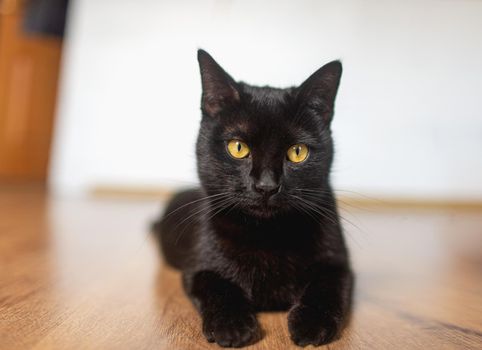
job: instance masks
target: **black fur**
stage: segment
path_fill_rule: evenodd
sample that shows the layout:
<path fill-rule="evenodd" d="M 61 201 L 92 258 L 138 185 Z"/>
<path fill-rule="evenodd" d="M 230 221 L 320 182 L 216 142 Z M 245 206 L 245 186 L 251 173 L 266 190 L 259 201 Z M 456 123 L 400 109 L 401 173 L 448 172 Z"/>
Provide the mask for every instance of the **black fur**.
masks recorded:
<path fill-rule="evenodd" d="M 353 280 L 334 197 L 330 185 L 329 177 L 333 154 L 333 145 L 330 128 L 342 67 L 340 62 L 334 61 L 320 68 L 299 87 L 283 89 L 253 86 L 233 80 L 206 52 L 198 50 L 202 81 L 202 118 L 197 145 L 197 162 L 201 188 L 178 193 L 169 204 L 163 218 L 154 227 L 165 258 L 169 264 L 182 270 L 185 290 L 200 313 L 203 321 L 202 329 L 208 341 L 227 347 L 240 347 L 257 341 L 262 335 L 255 313 L 261 310 L 289 310 L 288 325 L 292 340 L 300 346 L 326 344 L 337 338 L 347 321 L 350 309 Z M 251 153 L 246 159 L 235 159 L 227 153 L 226 144 L 231 139 L 242 140 L 250 147 Z M 288 147 L 302 142 L 309 147 L 309 156 L 303 163 L 294 163 L 287 160 Z M 259 189 L 270 188 L 268 192 Z"/>

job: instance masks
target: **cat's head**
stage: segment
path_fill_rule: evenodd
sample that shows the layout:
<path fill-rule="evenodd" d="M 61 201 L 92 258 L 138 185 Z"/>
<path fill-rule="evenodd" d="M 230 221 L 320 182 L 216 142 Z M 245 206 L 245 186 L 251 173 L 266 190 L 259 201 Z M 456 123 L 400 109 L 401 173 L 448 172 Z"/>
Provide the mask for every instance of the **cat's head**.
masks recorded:
<path fill-rule="evenodd" d="M 338 60 L 324 65 L 299 86 L 284 89 L 252 86 L 235 80 L 223 70 L 207 52 L 199 49 L 198 56 L 202 81 L 202 119 L 197 144 L 198 173 L 203 187 L 218 207 L 233 206 L 247 214 L 259 217 L 270 217 L 289 210 L 302 210 L 328 189 L 329 174 L 333 156 L 333 145 L 330 126 L 334 110 L 334 103 L 343 67 Z"/>

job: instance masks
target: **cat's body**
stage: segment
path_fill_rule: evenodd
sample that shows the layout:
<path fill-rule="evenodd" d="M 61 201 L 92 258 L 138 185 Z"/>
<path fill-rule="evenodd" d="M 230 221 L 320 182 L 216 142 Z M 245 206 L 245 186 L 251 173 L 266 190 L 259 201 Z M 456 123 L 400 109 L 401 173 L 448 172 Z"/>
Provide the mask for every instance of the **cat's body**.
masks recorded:
<path fill-rule="evenodd" d="M 347 319 L 351 304 L 352 276 L 333 194 L 329 182 L 329 172 L 333 156 L 333 148 L 329 125 L 333 114 L 333 106 L 342 66 L 337 62 L 330 63 L 315 73 L 299 88 L 279 89 L 251 86 L 233 81 L 206 52 L 200 51 L 198 56 L 203 80 L 202 120 L 197 145 L 198 171 L 202 187 L 180 193 L 171 200 L 163 217 L 155 226 L 166 262 L 183 271 L 184 288 L 203 318 L 203 331 L 207 339 L 223 346 L 243 346 L 257 340 L 260 334 L 255 312 L 265 310 L 291 310 L 288 317 L 289 328 L 293 341 L 299 345 L 320 345 L 331 341 L 339 335 Z M 297 144 L 296 153 L 285 153 Z M 238 148 L 230 150 L 234 139 Z"/>

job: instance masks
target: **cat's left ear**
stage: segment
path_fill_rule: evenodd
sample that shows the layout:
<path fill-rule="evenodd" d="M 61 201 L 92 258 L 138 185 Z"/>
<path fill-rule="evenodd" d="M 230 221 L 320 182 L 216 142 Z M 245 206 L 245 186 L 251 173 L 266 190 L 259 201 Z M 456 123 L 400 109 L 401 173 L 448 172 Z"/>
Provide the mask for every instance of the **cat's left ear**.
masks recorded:
<path fill-rule="evenodd" d="M 301 85 L 298 89 L 298 94 L 297 98 L 300 104 L 299 106 L 312 108 L 322 115 L 325 122 L 329 123 L 333 117 L 334 105 L 341 77 L 342 73 L 342 65 L 340 61 L 336 60 L 326 64 L 315 72 L 306 80 Z"/>
<path fill-rule="evenodd" d="M 205 51 L 200 49 L 198 52 L 198 60 L 200 68 L 202 84 L 202 95 L 201 108 L 204 113 L 212 117 L 216 117 L 223 109 L 234 106 L 240 101 L 240 97 L 237 85 L 233 78 L 226 73 L 220 65 Z"/>

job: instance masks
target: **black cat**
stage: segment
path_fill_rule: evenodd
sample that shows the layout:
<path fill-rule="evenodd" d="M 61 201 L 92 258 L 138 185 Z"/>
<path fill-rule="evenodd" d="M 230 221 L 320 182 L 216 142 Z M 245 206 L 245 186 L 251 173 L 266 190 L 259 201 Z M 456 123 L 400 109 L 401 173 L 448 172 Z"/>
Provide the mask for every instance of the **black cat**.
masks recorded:
<path fill-rule="evenodd" d="M 339 61 L 330 62 L 314 73 L 300 87 L 283 89 L 253 86 L 233 80 L 206 51 L 198 50 L 202 82 L 202 117 L 196 151 L 201 188 L 178 193 L 169 204 L 163 218 L 153 226 L 168 264 L 182 270 L 184 287 L 203 320 L 203 332 L 208 341 L 227 347 L 240 347 L 257 341 L 262 336 L 256 317 L 256 311 L 289 309 L 288 324 L 292 340 L 300 346 L 326 344 L 337 338 L 346 323 L 350 311 L 353 280 L 334 196 L 330 186 L 329 176 L 333 155 L 333 145 L 330 128 L 342 67 Z"/>

